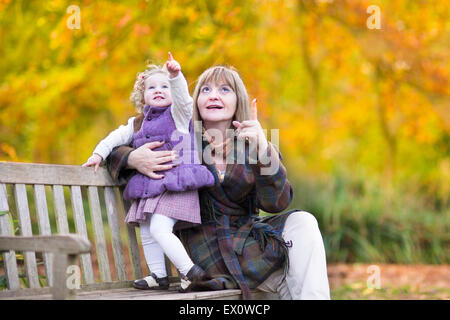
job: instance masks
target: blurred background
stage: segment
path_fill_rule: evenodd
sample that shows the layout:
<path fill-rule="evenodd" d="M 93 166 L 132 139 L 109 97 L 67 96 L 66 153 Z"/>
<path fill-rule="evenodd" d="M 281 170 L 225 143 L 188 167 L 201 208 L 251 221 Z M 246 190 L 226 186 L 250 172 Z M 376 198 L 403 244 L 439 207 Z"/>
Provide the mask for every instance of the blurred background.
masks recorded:
<path fill-rule="evenodd" d="M 259 118 L 263 128 L 280 130 L 280 147 L 295 194 L 291 207 L 307 210 L 316 216 L 323 234 L 329 263 L 449 264 L 450 188 L 450 12 L 447 1 L 403 0 L 340 1 L 326 0 L 271 1 L 267 0 L 145 1 L 58 1 L 0 0 L 0 161 L 13 161 L 80 165 L 89 157 L 99 140 L 136 113 L 129 99 L 136 74 L 149 63 L 163 64 L 169 50 L 180 63 L 192 91 L 197 77 L 207 68 L 216 64 L 232 65 L 238 69 L 252 98 L 257 97 Z M 380 9 L 380 29 L 369 28 L 372 14 L 366 10 L 372 4 Z M 71 4 L 79 9 L 79 21 L 75 11 L 67 10 Z"/>

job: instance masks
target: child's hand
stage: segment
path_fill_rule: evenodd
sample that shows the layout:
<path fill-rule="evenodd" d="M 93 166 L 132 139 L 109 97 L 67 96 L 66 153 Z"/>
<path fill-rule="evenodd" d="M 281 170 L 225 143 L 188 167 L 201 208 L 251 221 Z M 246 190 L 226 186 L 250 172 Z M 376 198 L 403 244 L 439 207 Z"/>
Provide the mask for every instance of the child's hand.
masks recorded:
<path fill-rule="evenodd" d="M 168 61 L 166 62 L 166 66 L 169 72 L 170 76 L 170 78 L 174 78 L 178 75 L 181 70 L 181 67 L 179 63 L 175 60 L 174 60 L 172 55 L 169 51 L 168 56 Z"/>
<path fill-rule="evenodd" d="M 95 153 L 81 166 L 83 167 L 87 167 L 95 165 L 94 171 L 97 172 L 99 166 L 102 161 L 103 160 L 101 156 Z"/>

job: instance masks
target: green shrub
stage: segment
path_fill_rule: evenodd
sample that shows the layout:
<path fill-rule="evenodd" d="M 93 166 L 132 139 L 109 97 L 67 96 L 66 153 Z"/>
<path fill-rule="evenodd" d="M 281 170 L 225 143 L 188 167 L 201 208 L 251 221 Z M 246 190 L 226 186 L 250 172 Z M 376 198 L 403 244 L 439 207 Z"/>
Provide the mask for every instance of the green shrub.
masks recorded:
<path fill-rule="evenodd" d="M 434 208 L 427 205 L 420 195 L 407 193 L 402 187 L 394 191 L 364 177 L 337 174 L 327 179 L 321 179 L 303 178 L 291 181 L 294 188 L 294 200 L 290 207 L 307 211 L 313 214 L 318 221 L 324 240 L 328 262 L 372 262 L 395 263 L 420 263 L 441 264 L 450 262 L 449 242 L 450 211 L 448 207 L 442 206 Z"/>

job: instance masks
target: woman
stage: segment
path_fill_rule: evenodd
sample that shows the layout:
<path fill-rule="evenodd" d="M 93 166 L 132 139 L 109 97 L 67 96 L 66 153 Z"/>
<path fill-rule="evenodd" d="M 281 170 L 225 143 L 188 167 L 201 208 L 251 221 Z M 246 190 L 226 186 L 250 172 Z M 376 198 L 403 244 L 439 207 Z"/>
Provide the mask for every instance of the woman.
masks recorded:
<path fill-rule="evenodd" d="M 245 299 L 251 298 L 250 289 L 256 288 L 263 291 L 278 293 L 282 299 L 329 299 L 329 290 L 323 241 L 315 218 L 307 212 L 295 210 L 261 219 L 258 215 L 259 209 L 272 213 L 279 213 L 287 208 L 293 197 L 293 192 L 286 175 L 286 170 L 280 160 L 281 156 L 271 143 L 267 140 L 257 119 L 256 100 L 252 104 L 251 111 L 246 89 L 238 73 L 231 67 L 215 66 L 205 71 L 199 78 L 193 95 L 194 103 L 194 120 L 202 120 L 199 132 L 202 136 L 203 162 L 215 176 L 215 185 L 200 190 L 202 225 L 180 228 L 177 233 L 193 261 L 206 271 L 208 278 L 192 284 L 194 290 L 213 290 L 240 288 Z M 127 146 L 122 146 L 114 150 L 107 161 L 111 175 L 117 180 L 128 179 L 137 171 L 149 175 L 156 171 L 170 167 L 152 149 L 157 145 L 147 144 L 135 150 Z"/>

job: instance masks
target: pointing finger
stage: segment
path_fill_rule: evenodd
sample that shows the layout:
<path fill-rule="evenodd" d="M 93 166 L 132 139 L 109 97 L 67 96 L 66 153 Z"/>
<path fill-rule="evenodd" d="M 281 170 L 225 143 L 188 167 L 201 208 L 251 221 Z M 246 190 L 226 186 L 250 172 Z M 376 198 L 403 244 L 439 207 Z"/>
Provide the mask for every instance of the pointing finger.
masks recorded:
<path fill-rule="evenodd" d="M 172 55 L 171 52 L 168 52 L 168 59 L 169 61 L 173 61 L 174 60 Z"/>

